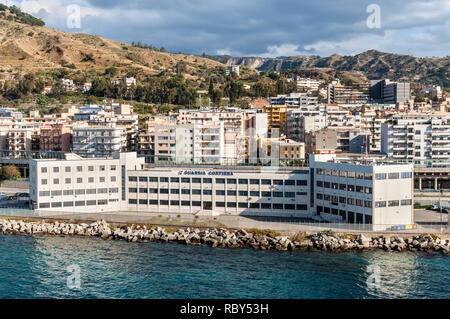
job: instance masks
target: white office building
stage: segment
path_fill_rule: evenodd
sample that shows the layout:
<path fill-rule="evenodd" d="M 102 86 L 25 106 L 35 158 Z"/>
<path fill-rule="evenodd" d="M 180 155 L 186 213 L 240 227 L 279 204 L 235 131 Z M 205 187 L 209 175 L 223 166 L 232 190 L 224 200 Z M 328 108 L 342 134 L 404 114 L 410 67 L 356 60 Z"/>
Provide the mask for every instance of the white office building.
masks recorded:
<path fill-rule="evenodd" d="M 390 165 L 386 163 L 363 163 L 345 159 L 338 160 L 330 155 L 314 155 L 309 168 L 243 167 L 230 168 L 209 166 L 157 167 L 144 168 L 144 158 L 137 158 L 136 153 L 121 153 L 109 159 L 83 159 L 69 153 L 65 160 L 32 160 L 30 166 L 30 197 L 37 212 L 87 212 L 128 211 L 146 213 L 171 213 L 289 217 L 309 218 L 313 220 L 361 224 L 377 230 L 387 229 L 393 226 L 413 224 L 413 190 L 412 165 Z"/>
<path fill-rule="evenodd" d="M 311 180 L 311 186 L 313 190 L 313 210 L 316 215 L 321 216 L 326 220 L 354 224 L 373 224 L 373 230 L 384 230 L 396 225 L 413 225 L 413 165 L 397 165 L 390 163 L 363 163 L 349 159 L 337 159 L 335 155 L 321 154 L 310 156 Z"/>

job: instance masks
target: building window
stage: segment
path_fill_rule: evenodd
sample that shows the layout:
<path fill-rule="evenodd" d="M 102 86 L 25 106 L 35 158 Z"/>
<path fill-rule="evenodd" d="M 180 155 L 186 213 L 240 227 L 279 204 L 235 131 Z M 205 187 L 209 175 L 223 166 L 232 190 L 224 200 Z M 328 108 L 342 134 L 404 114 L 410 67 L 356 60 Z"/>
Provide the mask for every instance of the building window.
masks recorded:
<path fill-rule="evenodd" d="M 282 210 L 284 209 L 284 205 L 282 204 L 273 204 L 273 209 L 276 210 Z"/>
<path fill-rule="evenodd" d="M 404 179 L 411 179 L 412 177 L 412 172 L 402 172 L 401 174 L 401 178 Z"/>
<path fill-rule="evenodd" d="M 263 179 L 261 182 L 262 185 L 271 185 L 271 180 Z"/>
<path fill-rule="evenodd" d="M 94 177 L 89 177 L 88 179 L 88 183 L 94 183 Z"/>
<path fill-rule="evenodd" d="M 59 179 L 53 179 L 53 184 L 58 185 L 59 183 Z"/>
<path fill-rule="evenodd" d="M 236 194 L 236 191 L 232 190 L 228 190 L 227 193 L 228 196 L 236 196 L 237 192 Z"/>
<path fill-rule="evenodd" d="M 59 173 L 59 167 L 53 167 L 53 172 L 55 173 Z"/>
<path fill-rule="evenodd" d="M 201 183 L 201 179 L 199 178 L 192 178 L 192 183 L 196 184 L 200 184 Z"/>
<path fill-rule="evenodd" d="M 408 200 L 401 200 L 401 206 L 411 206 L 412 204 L 412 200 L 410 199 L 406 199 Z"/>
<path fill-rule="evenodd" d="M 256 179 L 251 179 L 250 182 L 251 185 L 259 185 L 260 184 L 260 180 Z"/>
<path fill-rule="evenodd" d="M 221 196 L 225 196 L 225 190 L 216 190 L 216 195 Z"/>
<path fill-rule="evenodd" d="M 70 173 L 71 171 L 71 167 L 65 167 L 65 171 L 66 173 Z"/>
<path fill-rule="evenodd" d="M 41 173 L 47 173 L 47 167 L 41 167 Z"/>
<path fill-rule="evenodd" d="M 216 179 L 216 184 L 225 184 L 225 179 L 221 178 L 217 178 L 219 179 Z"/>
<path fill-rule="evenodd" d="M 169 182 L 169 178 L 167 177 L 160 177 L 159 179 L 160 183 L 168 183 Z"/>
<path fill-rule="evenodd" d="M 135 176 L 129 176 L 129 182 L 137 182 L 137 177 Z"/>
<path fill-rule="evenodd" d="M 47 179 L 42 179 L 41 181 L 41 185 L 47 185 Z"/>
<path fill-rule="evenodd" d="M 65 180 L 65 184 L 71 184 L 71 179 L 70 178 L 66 178 Z"/>
<path fill-rule="evenodd" d="M 77 172 L 83 172 L 83 167 L 81 166 L 77 166 Z"/>
<path fill-rule="evenodd" d="M 140 176 L 139 178 L 139 182 L 147 182 L 148 181 L 148 177 L 144 176 Z"/>
<path fill-rule="evenodd" d="M 307 180 L 297 180 L 296 183 L 297 186 L 307 186 Z"/>
<path fill-rule="evenodd" d="M 181 179 L 172 177 L 171 179 L 170 177 L 170 182 L 173 183 L 179 183 L 179 180 Z"/>
<path fill-rule="evenodd" d="M 399 179 L 399 173 L 389 173 L 388 176 L 389 179 Z"/>
<path fill-rule="evenodd" d="M 93 172 L 94 170 L 94 166 L 88 166 L 88 171 Z"/>
<path fill-rule="evenodd" d="M 393 201 L 388 201 L 388 207 L 395 207 L 399 206 L 399 201 L 397 200 L 391 200 Z"/>
<path fill-rule="evenodd" d="M 212 184 L 212 179 L 210 178 L 204 178 L 203 181 L 204 184 Z"/>

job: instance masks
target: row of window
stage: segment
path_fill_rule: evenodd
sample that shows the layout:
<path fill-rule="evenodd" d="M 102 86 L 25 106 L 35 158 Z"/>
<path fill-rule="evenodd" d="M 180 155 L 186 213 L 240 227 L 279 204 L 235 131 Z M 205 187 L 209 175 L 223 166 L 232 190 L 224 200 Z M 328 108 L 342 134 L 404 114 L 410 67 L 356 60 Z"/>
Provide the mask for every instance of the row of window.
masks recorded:
<path fill-rule="evenodd" d="M 295 198 L 296 195 L 301 196 L 306 196 L 308 192 L 288 192 L 254 191 L 247 191 L 239 190 L 241 191 L 231 190 L 216 190 L 215 193 L 218 196 L 243 196 L 260 197 Z M 213 195 L 213 191 L 206 189 L 200 190 L 202 189 L 170 189 L 170 194 L 195 195 Z M 169 189 L 148 188 L 129 188 L 129 193 L 135 193 L 148 194 L 169 194 Z"/>
<path fill-rule="evenodd" d="M 325 195 L 318 193 L 317 192 L 316 197 L 319 201 L 320 200 L 330 201 L 334 206 L 338 206 L 340 204 L 338 203 L 345 204 L 369 208 L 372 208 L 372 201 L 367 201 L 358 199 L 342 197 L 335 196 L 329 195 Z"/>
<path fill-rule="evenodd" d="M 237 184 L 244 185 L 268 185 L 303 186 L 307 186 L 307 180 L 289 180 L 251 179 L 236 179 L 230 178 L 226 179 L 222 178 L 218 178 L 214 180 L 216 184 L 226 184 L 233 185 Z M 139 182 L 153 182 L 168 183 L 169 181 L 172 183 L 188 183 L 201 184 L 199 183 L 208 184 L 213 184 L 213 178 L 185 178 L 171 177 L 173 178 L 165 177 L 147 177 L 143 176 L 139 177 L 135 176 L 130 176 L 129 179 L 130 182 L 137 182 L 139 179 Z"/>
<path fill-rule="evenodd" d="M 318 168 L 316 170 L 316 174 L 319 175 L 332 176 L 350 178 L 372 180 L 372 174 L 370 173 L 366 173 L 349 171 L 335 170 Z"/>
<path fill-rule="evenodd" d="M 351 224 L 372 224 L 372 216 L 345 210 L 339 210 L 335 208 L 325 207 L 321 206 L 317 206 L 317 213 L 319 216 L 322 212 L 324 213 L 342 217 L 343 222 L 344 221 Z"/>
<path fill-rule="evenodd" d="M 375 179 L 377 180 L 396 179 L 411 179 L 412 177 L 412 172 L 400 172 L 402 173 L 396 172 L 392 172 L 394 173 L 379 173 L 375 174 Z"/>
<path fill-rule="evenodd" d="M 283 204 L 262 203 L 232 202 L 215 202 L 215 207 L 226 208 L 244 208 L 259 209 L 290 210 L 298 210 L 305 211 L 308 209 L 307 205 Z M 140 205 L 167 206 L 198 207 L 212 208 L 212 202 L 203 202 L 203 206 L 201 201 L 194 201 L 162 200 L 153 200 L 139 199 L 141 200 L 133 199 L 129 199 L 129 205 Z"/>
<path fill-rule="evenodd" d="M 40 191 L 39 194 L 40 197 L 57 196 L 63 196 L 82 195 L 103 194 L 115 194 L 119 193 L 119 189 L 117 188 L 101 188 L 97 189 L 71 189 L 60 191 L 62 190 L 44 191 Z"/>
<path fill-rule="evenodd" d="M 400 200 L 402 201 L 397 200 L 385 201 L 379 201 L 375 202 L 375 208 L 391 207 L 406 206 L 410 206 L 412 205 L 412 201 L 411 199 L 408 199 L 404 200 Z"/>
<path fill-rule="evenodd" d="M 72 172 L 72 167 L 68 166 L 63 168 L 66 173 L 68 173 Z M 53 173 L 59 173 L 60 171 L 60 167 L 53 167 L 52 169 Z M 106 171 L 106 167 L 105 165 L 102 165 L 98 166 L 99 171 Z M 76 168 L 76 172 L 83 172 L 83 166 L 77 166 Z M 95 166 L 88 166 L 88 172 L 94 172 L 95 170 Z M 41 167 L 41 173 L 46 173 L 48 172 L 48 168 L 46 167 Z M 116 165 L 110 165 L 110 170 L 112 171 L 116 171 Z"/>
<path fill-rule="evenodd" d="M 329 188 L 330 189 L 340 190 L 352 192 L 364 193 L 368 194 L 372 194 L 372 187 L 365 187 L 363 186 L 342 184 L 326 182 L 321 181 L 317 181 L 316 183 L 317 187 Z"/>
<path fill-rule="evenodd" d="M 60 179 L 58 178 L 54 178 L 53 180 L 53 184 L 55 185 L 59 185 L 60 183 Z M 70 178 L 65 178 L 64 181 L 65 184 L 72 184 L 72 179 Z M 99 177 L 98 182 L 100 183 L 104 183 L 106 182 L 106 178 L 104 177 Z M 41 185 L 48 185 L 48 180 L 46 179 L 41 179 Z M 83 178 L 79 177 L 80 178 L 76 178 L 76 183 L 79 184 L 83 183 Z M 94 183 L 95 181 L 94 177 L 88 177 L 88 183 Z M 111 176 L 110 178 L 110 182 L 116 182 L 117 180 L 116 176 Z"/>
<path fill-rule="evenodd" d="M 105 199 L 101 199 L 103 200 L 99 200 L 77 201 L 71 201 L 59 202 L 45 203 L 41 203 L 39 204 L 39 208 L 43 209 L 50 208 L 61 208 L 74 207 L 93 206 L 97 206 L 97 205 L 101 206 L 108 205 L 108 202 L 112 203 L 113 202 L 118 202 L 118 199 L 111 199 L 109 200 Z"/>

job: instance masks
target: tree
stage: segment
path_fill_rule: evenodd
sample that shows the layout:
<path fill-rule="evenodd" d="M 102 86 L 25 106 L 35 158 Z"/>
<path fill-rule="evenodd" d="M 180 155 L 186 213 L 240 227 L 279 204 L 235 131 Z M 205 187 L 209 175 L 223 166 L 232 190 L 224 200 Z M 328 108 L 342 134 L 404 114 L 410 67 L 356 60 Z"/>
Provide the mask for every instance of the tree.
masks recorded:
<path fill-rule="evenodd" d="M 10 165 L 11 166 L 6 166 L 1 168 L 0 175 L 0 179 L 2 180 L 13 179 L 17 179 L 21 178 L 21 176 L 20 171 L 16 168 L 18 167 L 14 166 Z"/>

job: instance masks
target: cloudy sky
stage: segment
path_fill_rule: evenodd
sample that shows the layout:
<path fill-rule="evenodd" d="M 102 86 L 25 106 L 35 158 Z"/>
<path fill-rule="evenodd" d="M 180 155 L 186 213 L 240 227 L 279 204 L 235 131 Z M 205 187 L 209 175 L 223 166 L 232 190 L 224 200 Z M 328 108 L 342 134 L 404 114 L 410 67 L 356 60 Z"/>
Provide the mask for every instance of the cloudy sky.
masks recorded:
<path fill-rule="evenodd" d="M 346 55 L 353 55 L 370 49 L 419 56 L 446 56 L 450 54 L 450 0 L 177 0 L 8 0 L 9 4 L 16 4 L 26 11 L 44 19 L 49 27 L 71 32 L 80 32 L 94 34 L 129 43 L 137 41 L 163 47 L 172 52 L 219 54 L 229 54 L 235 56 L 270 56 L 313 55 L 328 56 L 335 53 Z M 76 12 L 71 5 L 79 5 L 80 25 L 77 25 Z"/>

